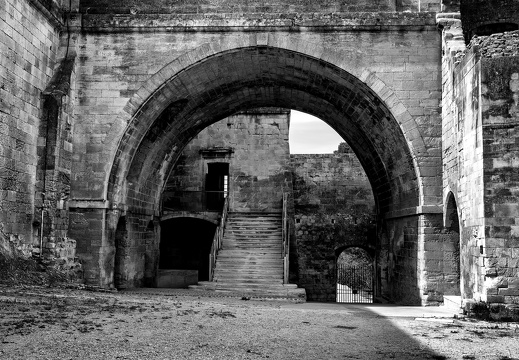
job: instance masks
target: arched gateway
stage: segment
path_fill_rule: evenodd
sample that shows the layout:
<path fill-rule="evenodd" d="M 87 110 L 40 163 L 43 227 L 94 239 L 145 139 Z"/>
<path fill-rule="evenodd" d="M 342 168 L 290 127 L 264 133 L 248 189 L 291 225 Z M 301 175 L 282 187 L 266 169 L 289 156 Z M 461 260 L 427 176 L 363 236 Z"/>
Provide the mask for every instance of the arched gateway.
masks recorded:
<path fill-rule="evenodd" d="M 101 268 L 98 279 L 103 284 L 112 284 L 113 271 L 110 267 L 113 250 L 113 232 L 122 213 L 127 217 L 129 244 L 126 252 L 127 286 L 137 286 L 152 282 L 157 268 L 157 231 L 151 233 L 146 230 L 146 224 L 159 213 L 161 193 L 166 179 L 183 147 L 205 127 L 238 111 L 269 106 L 297 109 L 317 116 L 325 121 L 345 139 L 355 152 L 367 175 L 372 186 L 377 210 L 380 239 L 390 239 L 391 260 L 387 259 L 391 280 L 391 287 L 384 290 L 387 295 L 403 302 L 416 303 L 421 299 L 419 268 L 421 259 L 418 253 L 423 241 L 421 219 L 430 199 L 424 191 L 424 186 L 430 178 L 421 176 L 423 159 L 433 165 L 437 158 L 430 155 L 413 118 L 388 86 L 373 73 L 353 67 L 353 75 L 342 62 L 340 53 L 307 43 L 285 43 L 280 36 L 258 37 L 240 47 L 226 48 L 210 45 L 203 45 L 168 64 L 141 86 L 113 125 L 106 142 L 118 141 L 108 179 L 107 194 L 110 209 L 107 213 L 106 246 L 93 261 L 109 265 Z M 122 135 L 121 124 L 127 124 Z"/>

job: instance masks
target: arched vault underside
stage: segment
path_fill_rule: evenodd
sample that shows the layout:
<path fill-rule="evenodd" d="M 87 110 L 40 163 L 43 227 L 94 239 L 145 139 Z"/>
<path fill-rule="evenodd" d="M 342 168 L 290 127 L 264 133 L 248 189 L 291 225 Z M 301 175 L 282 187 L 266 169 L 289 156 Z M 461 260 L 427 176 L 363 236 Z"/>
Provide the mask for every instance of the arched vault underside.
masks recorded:
<path fill-rule="evenodd" d="M 301 53 L 269 46 L 255 46 L 221 52 L 207 57 L 177 72 L 171 71 L 169 79 L 159 84 L 148 83 L 150 97 L 138 100 L 142 103 L 138 108 L 130 108 L 131 118 L 124 134 L 119 143 L 109 180 L 108 197 L 113 206 L 141 213 L 156 213 L 162 189 L 165 181 L 183 147 L 205 127 L 236 112 L 259 107 L 281 107 L 299 110 L 319 117 L 340 134 L 356 153 L 371 183 L 379 215 L 419 206 L 420 198 L 419 172 L 413 159 L 412 144 L 405 136 L 400 124 L 380 97 L 368 86 L 350 73 L 327 62 Z"/>

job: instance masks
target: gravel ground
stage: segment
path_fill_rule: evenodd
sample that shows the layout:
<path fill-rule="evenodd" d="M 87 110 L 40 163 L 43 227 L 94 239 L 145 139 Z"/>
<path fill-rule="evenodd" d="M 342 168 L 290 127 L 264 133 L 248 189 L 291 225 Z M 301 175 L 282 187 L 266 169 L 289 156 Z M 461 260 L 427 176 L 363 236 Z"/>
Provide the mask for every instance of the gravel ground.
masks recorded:
<path fill-rule="evenodd" d="M 404 316 L 384 317 L 363 306 L 321 306 L 271 301 L 247 301 L 235 298 L 217 298 L 178 292 L 152 294 L 148 293 L 105 293 L 76 290 L 38 287 L 0 287 L 0 359 L 278 359 L 519 359 L 519 323 L 492 323 L 450 318 L 419 318 Z"/>

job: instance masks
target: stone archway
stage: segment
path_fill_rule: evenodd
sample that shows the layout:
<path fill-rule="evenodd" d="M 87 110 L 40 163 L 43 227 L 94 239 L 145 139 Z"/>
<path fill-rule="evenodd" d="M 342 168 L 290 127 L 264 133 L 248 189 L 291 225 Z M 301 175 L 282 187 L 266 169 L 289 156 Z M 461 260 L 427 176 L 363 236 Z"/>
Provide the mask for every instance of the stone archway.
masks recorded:
<path fill-rule="evenodd" d="M 183 147 L 203 128 L 235 112 L 257 107 L 284 107 L 306 112 L 323 119 L 349 143 L 366 172 L 372 186 L 380 222 L 388 221 L 389 227 L 405 236 L 406 249 L 399 266 L 405 268 L 418 261 L 419 228 L 418 219 L 432 198 L 424 194 L 419 159 L 429 159 L 428 151 L 412 117 L 401 103 L 395 100 L 390 89 L 372 73 L 365 72 L 356 76 L 328 61 L 291 49 L 269 46 L 267 43 L 214 53 L 212 48 L 204 47 L 167 66 L 143 86 L 126 107 L 121 119 L 126 118 L 127 126 L 116 151 L 107 187 L 107 198 L 113 208 L 125 209 L 129 217 L 143 218 L 156 214 L 164 183 Z M 419 301 L 419 277 L 415 271 L 400 271 L 393 279 L 397 289 L 414 288 L 413 297 L 405 302 Z M 401 226 L 397 218 L 406 217 L 406 226 Z M 141 229 L 136 226 L 131 232 L 139 233 Z"/>
<path fill-rule="evenodd" d="M 203 128 L 235 112 L 261 106 L 275 106 L 301 110 L 323 119 L 347 141 L 356 153 L 371 181 L 379 208 L 385 213 L 418 206 L 422 202 L 415 158 L 411 153 L 412 146 L 419 155 L 426 151 L 418 133 L 410 131 L 407 135 L 416 138 L 408 139 L 402 128 L 413 126 L 412 122 L 401 125 L 384 101 L 364 82 L 347 72 L 325 61 L 289 50 L 265 46 L 255 46 L 226 52 L 211 56 L 179 72 L 160 86 L 140 108 L 136 109 L 120 142 L 110 178 L 107 197 L 115 204 L 140 196 L 143 183 L 158 190 L 151 193 L 157 200 L 160 194 L 160 185 L 171 169 L 179 150 Z M 155 169 L 155 179 L 143 179 L 149 174 L 148 169 Z M 400 115 L 405 112 L 400 103 L 394 110 Z"/>

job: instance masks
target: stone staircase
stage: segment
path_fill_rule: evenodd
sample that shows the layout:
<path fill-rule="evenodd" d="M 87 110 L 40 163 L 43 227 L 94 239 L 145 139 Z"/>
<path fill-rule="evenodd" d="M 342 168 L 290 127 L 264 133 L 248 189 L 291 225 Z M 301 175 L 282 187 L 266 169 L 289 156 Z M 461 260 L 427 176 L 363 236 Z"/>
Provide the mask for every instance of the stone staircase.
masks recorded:
<path fill-rule="evenodd" d="M 215 291 L 225 295 L 249 298 L 276 299 L 287 299 L 305 302 L 306 294 L 304 289 L 298 289 L 296 284 L 283 284 L 282 233 L 282 225 L 281 214 L 261 213 L 229 213 L 223 239 L 222 248 L 218 255 L 215 268 L 214 278 L 212 282 L 200 282 L 196 285 L 188 288 L 193 289 Z"/>

